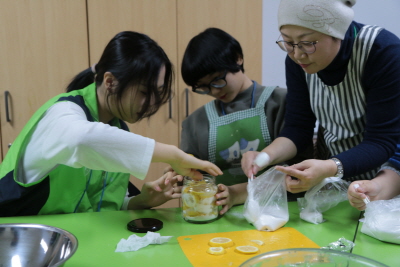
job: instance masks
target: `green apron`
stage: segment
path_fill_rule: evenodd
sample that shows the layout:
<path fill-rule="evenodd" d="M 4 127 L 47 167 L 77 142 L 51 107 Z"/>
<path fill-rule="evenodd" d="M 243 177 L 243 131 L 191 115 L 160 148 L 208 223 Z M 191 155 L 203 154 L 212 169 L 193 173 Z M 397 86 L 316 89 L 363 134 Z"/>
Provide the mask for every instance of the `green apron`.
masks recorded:
<path fill-rule="evenodd" d="M 56 96 L 45 103 L 30 119 L 14 142 L 0 166 L 0 216 L 15 216 L 51 214 L 113 210 L 120 210 L 123 204 L 130 177 L 128 173 L 107 172 L 100 170 L 92 170 L 85 168 L 75 168 L 60 164 L 56 166 L 46 177 L 32 183 L 26 184 L 18 180 L 17 173 L 20 160 L 35 127 L 48 109 L 58 101 L 71 101 L 82 107 L 86 114 L 88 121 L 98 121 L 97 99 L 95 83 L 85 88 Z M 123 129 L 128 130 L 126 123 L 115 118 L 110 125 Z"/>
<path fill-rule="evenodd" d="M 249 181 L 241 167 L 241 159 L 243 154 L 248 151 L 258 151 L 264 148 L 271 143 L 271 140 L 267 124 L 267 118 L 265 114 L 265 104 L 273 91 L 277 87 L 271 86 L 264 89 L 255 107 L 251 107 L 248 109 L 231 113 L 226 115 L 219 116 L 214 100 L 206 104 L 205 107 L 210 126 L 208 150 L 209 156 L 209 161 L 215 163 L 223 171 L 223 175 L 217 176 L 217 183 L 221 183 L 227 185 L 231 185 Z M 253 95 L 257 83 L 253 82 Z"/>

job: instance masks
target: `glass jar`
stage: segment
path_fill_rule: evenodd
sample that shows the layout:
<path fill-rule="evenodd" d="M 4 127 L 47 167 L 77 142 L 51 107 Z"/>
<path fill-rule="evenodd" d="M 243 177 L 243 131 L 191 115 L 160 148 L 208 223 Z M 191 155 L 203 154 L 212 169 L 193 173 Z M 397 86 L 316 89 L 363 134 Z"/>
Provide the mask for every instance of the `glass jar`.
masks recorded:
<path fill-rule="evenodd" d="M 182 203 L 182 214 L 184 219 L 189 222 L 194 223 L 207 223 L 215 220 L 218 216 L 218 207 L 215 202 L 216 202 L 217 185 L 215 183 L 215 177 L 210 175 L 204 174 L 202 180 L 194 180 L 189 177 L 184 177 L 183 186 L 181 195 Z"/>

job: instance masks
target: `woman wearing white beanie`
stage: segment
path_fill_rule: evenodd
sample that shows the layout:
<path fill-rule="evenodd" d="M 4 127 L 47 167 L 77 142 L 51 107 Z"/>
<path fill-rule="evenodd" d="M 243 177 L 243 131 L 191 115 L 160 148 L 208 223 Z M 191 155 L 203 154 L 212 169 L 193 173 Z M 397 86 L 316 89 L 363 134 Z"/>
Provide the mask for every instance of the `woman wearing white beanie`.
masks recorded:
<path fill-rule="evenodd" d="M 291 158 L 308 146 L 312 142 L 314 123 L 318 121 L 323 130 L 324 139 L 330 155 L 322 160 L 310 159 L 288 167 L 277 166 L 276 168 L 288 174 L 287 189 L 293 193 L 306 191 L 327 177 L 337 176 L 349 181 L 372 179 L 380 168 L 394 153 L 399 142 L 400 116 L 400 39 L 383 28 L 361 24 L 353 21 L 354 13 L 352 7 L 357 0 L 281 0 L 278 15 L 278 23 L 281 36 L 277 42 L 280 48 L 288 54 L 286 61 L 287 102 L 285 126 L 278 138 L 262 151 L 269 155 L 268 160 L 261 163 L 256 157 L 265 153 L 247 151 L 242 160 L 242 168 L 249 177 L 268 165 L 274 165 Z M 386 165 L 381 173 L 391 175 L 399 175 Z"/>

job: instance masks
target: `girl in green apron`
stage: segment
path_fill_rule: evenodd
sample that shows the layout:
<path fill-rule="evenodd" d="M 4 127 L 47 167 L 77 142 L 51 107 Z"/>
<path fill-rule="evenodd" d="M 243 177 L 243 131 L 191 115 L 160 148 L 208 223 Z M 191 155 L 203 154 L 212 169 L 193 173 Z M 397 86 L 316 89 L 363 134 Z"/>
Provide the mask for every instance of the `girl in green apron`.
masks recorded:
<path fill-rule="evenodd" d="M 165 201 L 174 197 L 172 183 L 176 182 L 169 173 L 153 183 L 145 184 L 143 194 L 133 198 L 126 198 L 130 174 L 143 180 L 151 162 L 166 162 L 179 174 L 200 178 L 201 174 L 197 170 L 202 170 L 214 175 L 222 174 L 219 168 L 210 162 L 202 161 L 188 155 L 174 146 L 160 143 L 153 140 L 130 132 L 125 122 L 134 123 L 151 116 L 171 97 L 172 65 L 162 48 L 146 35 L 134 32 L 121 32 L 114 37 L 106 47 L 98 63 L 78 74 L 69 85 L 66 92 L 49 100 L 34 114 L 13 143 L 0 167 L 0 216 L 30 215 L 98 211 L 142 208 Z"/>
<path fill-rule="evenodd" d="M 241 46 L 237 40 L 223 30 L 215 28 L 209 28 L 191 39 L 186 49 L 182 63 L 182 77 L 186 84 L 192 87 L 193 92 L 214 97 L 215 99 L 195 111 L 182 122 L 181 149 L 200 159 L 211 161 L 221 168 L 224 174 L 216 178 L 220 192 L 217 195 L 217 204 L 224 206 L 220 214 L 225 213 L 232 205 L 244 203 L 247 196 L 246 186 L 248 179 L 241 169 L 240 163 L 243 154 L 248 151 L 257 151 L 270 144 L 273 139 L 277 136 L 283 125 L 283 117 L 285 110 L 285 101 L 286 89 L 275 86 L 265 87 L 250 79 L 244 72 L 244 59 Z"/>

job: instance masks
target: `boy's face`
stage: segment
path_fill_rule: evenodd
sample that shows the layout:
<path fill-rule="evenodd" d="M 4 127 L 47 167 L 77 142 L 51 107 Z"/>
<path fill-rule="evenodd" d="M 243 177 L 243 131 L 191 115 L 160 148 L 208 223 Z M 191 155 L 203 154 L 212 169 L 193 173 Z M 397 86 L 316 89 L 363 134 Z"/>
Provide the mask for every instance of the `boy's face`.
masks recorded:
<path fill-rule="evenodd" d="M 211 91 L 207 94 L 226 103 L 228 103 L 234 100 L 238 94 L 248 88 L 244 84 L 244 75 L 242 71 L 234 73 L 223 71 L 220 72 L 212 73 L 200 79 L 197 83 L 198 86 L 205 85 Z M 218 85 L 222 85 L 225 84 L 225 86 L 219 88 Z M 217 85 L 218 88 L 214 87 L 213 84 Z"/>

